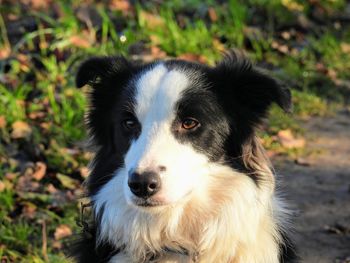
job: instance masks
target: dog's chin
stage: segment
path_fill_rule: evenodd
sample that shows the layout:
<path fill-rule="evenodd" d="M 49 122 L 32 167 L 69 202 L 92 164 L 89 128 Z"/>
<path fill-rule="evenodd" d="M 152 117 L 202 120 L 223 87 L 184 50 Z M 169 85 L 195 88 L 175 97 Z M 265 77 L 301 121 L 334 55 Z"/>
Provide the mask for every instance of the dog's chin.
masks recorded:
<path fill-rule="evenodd" d="M 132 200 L 131 201 L 134 206 L 142 208 L 147 209 L 163 207 L 167 205 L 167 203 L 157 200 L 155 200 L 151 198 L 144 199 L 142 198 L 132 198 Z"/>

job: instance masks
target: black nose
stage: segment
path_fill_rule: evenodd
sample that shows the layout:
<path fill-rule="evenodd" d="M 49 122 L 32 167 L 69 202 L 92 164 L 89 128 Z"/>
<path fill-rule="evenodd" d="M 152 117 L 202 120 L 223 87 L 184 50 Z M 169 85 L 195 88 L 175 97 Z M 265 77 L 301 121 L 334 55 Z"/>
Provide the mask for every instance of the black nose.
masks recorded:
<path fill-rule="evenodd" d="M 159 191 L 161 183 L 161 180 L 159 174 L 155 172 L 151 171 L 143 172 L 144 173 L 139 173 L 132 171 L 129 172 L 128 183 L 129 187 L 132 193 L 139 197 L 143 198 L 147 198 L 153 195 Z"/>

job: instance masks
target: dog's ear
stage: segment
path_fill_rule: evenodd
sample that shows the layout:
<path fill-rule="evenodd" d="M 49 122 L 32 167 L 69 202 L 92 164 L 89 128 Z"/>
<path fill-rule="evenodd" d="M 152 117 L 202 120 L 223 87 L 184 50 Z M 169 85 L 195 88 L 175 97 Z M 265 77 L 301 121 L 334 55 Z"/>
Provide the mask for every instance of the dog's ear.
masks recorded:
<path fill-rule="evenodd" d="M 232 110 L 234 115 L 238 117 L 238 122 L 247 121 L 251 124 L 259 124 L 266 115 L 271 104 L 275 103 L 286 112 L 290 112 L 292 107 L 291 96 L 290 90 L 282 85 L 280 82 L 266 74 L 261 70 L 254 67 L 249 60 L 240 53 L 231 51 L 223 59 L 214 69 L 215 81 L 219 95 L 226 106 Z"/>
<path fill-rule="evenodd" d="M 89 59 L 82 63 L 78 70 L 76 77 L 76 84 L 79 88 L 87 84 L 92 88 L 88 91 L 89 107 L 86 118 L 90 134 L 96 145 L 103 145 L 107 148 L 112 145 L 112 141 L 115 110 L 119 103 L 120 97 L 128 81 L 133 73 L 133 67 L 132 63 L 122 57 L 94 57 Z"/>
<path fill-rule="evenodd" d="M 115 74 L 125 71 L 129 66 L 129 62 L 125 58 L 121 56 L 117 56 L 113 57 L 94 57 L 87 60 L 82 63 L 79 68 L 77 72 L 76 79 L 76 86 L 79 88 L 87 84 L 91 84 L 93 86 L 94 82 L 110 77 Z"/>

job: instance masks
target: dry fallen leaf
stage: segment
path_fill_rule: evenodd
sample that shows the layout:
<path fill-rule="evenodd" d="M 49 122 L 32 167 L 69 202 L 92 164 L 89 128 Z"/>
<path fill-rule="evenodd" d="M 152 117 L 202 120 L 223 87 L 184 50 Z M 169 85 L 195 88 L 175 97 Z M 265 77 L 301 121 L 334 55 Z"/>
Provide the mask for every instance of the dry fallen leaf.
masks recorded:
<path fill-rule="evenodd" d="M 304 6 L 303 5 L 298 3 L 297 1 L 289 0 L 282 0 L 281 2 L 283 6 L 284 6 L 291 11 L 302 11 L 304 10 Z"/>
<path fill-rule="evenodd" d="M 0 50 L 0 59 L 5 59 L 9 57 L 11 53 L 11 49 L 5 46 L 6 47 L 2 47 Z"/>
<path fill-rule="evenodd" d="M 211 22 L 215 22 L 219 19 L 218 18 L 217 14 L 214 8 L 210 7 L 208 10 L 208 14 L 211 21 Z"/>
<path fill-rule="evenodd" d="M 195 54 L 187 53 L 185 53 L 180 55 L 179 54 L 178 58 L 181 59 L 189 61 L 199 62 L 202 63 L 206 63 L 207 60 L 206 59 L 204 56 Z"/>
<path fill-rule="evenodd" d="M 214 38 L 212 44 L 213 42 L 213 47 L 217 50 L 221 52 L 225 52 L 226 49 L 224 44 L 220 42 L 217 38 Z"/>
<path fill-rule="evenodd" d="M 80 174 L 82 177 L 83 178 L 87 178 L 89 174 L 89 169 L 86 167 L 81 167 L 79 170 Z"/>
<path fill-rule="evenodd" d="M 34 120 L 36 119 L 40 119 L 45 117 L 46 115 L 46 113 L 41 111 L 35 111 L 37 112 L 33 112 L 29 113 L 29 118 Z"/>
<path fill-rule="evenodd" d="M 4 182 L 0 180 L 0 192 L 3 192 L 6 188 L 6 186 Z"/>
<path fill-rule="evenodd" d="M 30 4 L 34 10 L 45 9 L 47 9 L 48 8 L 51 1 L 49 0 L 29 0 Z"/>
<path fill-rule="evenodd" d="M 6 121 L 5 116 L 2 116 L 1 114 L 0 119 L 0 129 L 7 127 L 6 126 Z"/>
<path fill-rule="evenodd" d="M 22 209 L 22 215 L 27 218 L 31 219 L 35 218 L 36 213 L 37 209 L 36 205 L 30 202 L 25 202 Z"/>
<path fill-rule="evenodd" d="M 32 134 L 32 130 L 28 123 L 21 121 L 17 121 L 12 124 L 12 129 L 13 129 L 11 134 L 11 138 L 15 139 L 24 138 L 28 138 Z"/>
<path fill-rule="evenodd" d="M 14 181 L 18 176 L 18 173 L 15 173 L 9 172 L 5 174 L 5 178 L 10 181 Z"/>
<path fill-rule="evenodd" d="M 156 46 L 152 46 L 150 50 L 151 50 L 151 54 L 154 59 L 161 59 L 166 57 L 166 52 L 165 52 L 158 47 Z"/>
<path fill-rule="evenodd" d="M 283 31 L 281 34 L 282 38 L 284 38 L 286 40 L 290 40 L 291 36 L 291 33 L 288 31 Z"/>
<path fill-rule="evenodd" d="M 18 180 L 16 185 L 16 189 L 17 191 L 28 192 L 33 192 L 37 191 L 40 187 L 40 185 L 39 183 L 32 180 L 30 176 L 21 176 Z"/>
<path fill-rule="evenodd" d="M 141 11 L 139 14 L 139 18 L 141 22 L 141 23 L 145 24 L 148 28 L 153 29 L 156 27 L 160 27 L 164 26 L 165 22 L 159 15 L 156 15 L 145 11 Z"/>
<path fill-rule="evenodd" d="M 337 72 L 333 69 L 328 69 L 327 71 L 327 75 L 331 78 L 329 79 L 336 80 L 337 78 Z"/>
<path fill-rule="evenodd" d="M 58 192 L 58 191 L 54 185 L 50 183 L 50 184 L 47 185 L 46 190 L 48 192 L 52 194 L 54 194 Z"/>
<path fill-rule="evenodd" d="M 72 35 L 69 40 L 72 45 L 77 47 L 84 48 L 89 48 L 91 45 L 89 39 L 87 37 L 80 35 Z"/>
<path fill-rule="evenodd" d="M 35 165 L 35 169 L 33 174 L 32 175 L 32 176 L 35 180 L 39 181 L 45 176 L 47 167 L 45 163 L 41 162 L 37 162 Z"/>
<path fill-rule="evenodd" d="M 305 145 L 305 139 L 303 138 L 295 138 L 291 131 L 292 130 L 286 129 L 288 130 L 282 130 L 278 132 L 277 137 L 282 146 L 289 149 L 292 148 L 303 148 Z"/>
<path fill-rule="evenodd" d="M 111 10 L 116 10 L 120 11 L 125 15 L 131 14 L 133 10 L 133 7 L 128 0 L 112 0 L 109 2 L 109 6 Z"/>
<path fill-rule="evenodd" d="M 55 249 L 61 250 L 63 246 L 61 242 L 57 241 L 53 241 L 52 243 L 52 247 Z"/>
<path fill-rule="evenodd" d="M 54 235 L 55 240 L 59 240 L 72 235 L 72 231 L 70 227 L 67 225 L 61 224 L 63 225 L 59 225 L 56 229 Z"/>
<path fill-rule="evenodd" d="M 40 122 L 40 127 L 45 130 L 49 130 L 51 126 L 51 124 L 47 122 L 42 122 L 41 124 Z"/>
<path fill-rule="evenodd" d="M 287 54 L 289 50 L 288 46 L 284 44 L 281 44 L 276 41 L 272 41 L 271 47 L 275 49 L 284 54 Z"/>
<path fill-rule="evenodd" d="M 346 43 L 344 42 L 340 44 L 342 52 L 346 53 L 350 53 L 350 43 Z"/>

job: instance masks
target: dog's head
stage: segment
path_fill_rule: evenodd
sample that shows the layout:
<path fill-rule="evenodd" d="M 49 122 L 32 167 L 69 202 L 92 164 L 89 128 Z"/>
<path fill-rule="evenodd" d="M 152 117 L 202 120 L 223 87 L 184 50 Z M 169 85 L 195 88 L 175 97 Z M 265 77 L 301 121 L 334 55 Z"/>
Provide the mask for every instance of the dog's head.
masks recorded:
<path fill-rule="evenodd" d="M 138 206 L 162 206 L 175 203 L 192 193 L 207 177 L 213 164 L 225 164 L 232 168 L 249 172 L 249 164 L 244 160 L 245 148 L 252 149 L 255 127 L 261 123 L 273 101 L 286 111 L 290 110 L 291 98 L 289 90 L 279 85 L 277 81 L 254 67 L 245 58 L 232 52 L 226 55 L 222 62 L 213 67 L 177 60 L 173 60 L 143 65 L 134 64 L 122 57 L 102 57 L 89 59 L 81 65 L 77 75 L 77 86 L 91 85 L 90 107 L 87 117 L 88 124 L 93 141 L 98 148 L 88 186 L 92 196 L 116 177 L 123 177 L 119 182 L 122 186 L 123 195 L 128 203 Z"/>

